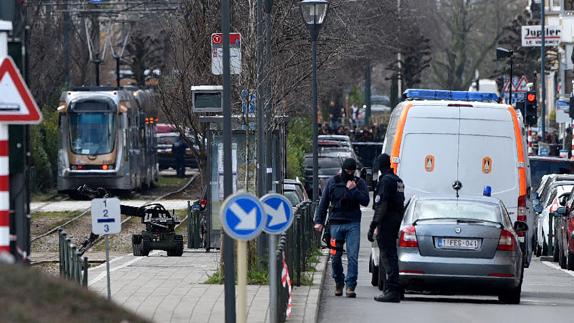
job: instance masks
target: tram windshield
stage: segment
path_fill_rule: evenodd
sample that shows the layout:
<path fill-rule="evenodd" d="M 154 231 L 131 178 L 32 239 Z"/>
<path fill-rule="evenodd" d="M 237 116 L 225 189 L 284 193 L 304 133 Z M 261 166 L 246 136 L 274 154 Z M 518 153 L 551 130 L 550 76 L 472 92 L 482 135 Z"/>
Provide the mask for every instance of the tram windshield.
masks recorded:
<path fill-rule="evenodd" d="M 111 112 L 72 112 L 70 115 L 70 135 L 72 151 L 77 154 L 88 155 L 98 155 L 110 153 L 114 149 L 115 129 L 115 113 Z"/>

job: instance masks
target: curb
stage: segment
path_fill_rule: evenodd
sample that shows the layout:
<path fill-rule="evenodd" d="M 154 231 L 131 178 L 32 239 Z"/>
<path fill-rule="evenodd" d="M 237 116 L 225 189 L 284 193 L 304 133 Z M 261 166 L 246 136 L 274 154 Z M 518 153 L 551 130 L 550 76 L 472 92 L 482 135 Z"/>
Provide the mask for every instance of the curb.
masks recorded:
<path fill-rule="evenodd" d="M 315 272 L 313 276 L 313 285 L 310 290 L 318 289 L 317 298 L 313 300 L 307 300 L 316 304 L 316 308 L 310 321 L 313 322 L 317 322 L 319 317 L 320 301 L 322 294 L 323 286 L 325 279 L 329 257 L 329 253 L 324 253 L 320 261 L 315 267 Z"/>

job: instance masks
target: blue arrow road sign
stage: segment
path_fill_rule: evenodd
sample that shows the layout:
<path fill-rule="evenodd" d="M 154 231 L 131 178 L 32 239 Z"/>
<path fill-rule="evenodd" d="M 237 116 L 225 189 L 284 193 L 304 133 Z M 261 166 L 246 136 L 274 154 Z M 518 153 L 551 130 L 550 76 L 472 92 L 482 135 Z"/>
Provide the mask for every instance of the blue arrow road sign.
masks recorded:
<path fill-rule="evenodd" d="M 261 200 L 267 217 L 265 226 L 263 230 L 269 234 L 280 234 L 289 228 L 292 223 L 294 218 L 292 204 L 285 196 L 275 193 L 271 193 L 262 197 Z"/>
<path fill-rule="evenodd" d="M 220 213 L 221 222 L 226 233 L 231 237 L 237 240 L 251 240 L 259 235 L 265 226 L 266 218 L 263 206 L 257 197 L 248 193 L 237 193 L 228 197 L 221 206 Z"/>

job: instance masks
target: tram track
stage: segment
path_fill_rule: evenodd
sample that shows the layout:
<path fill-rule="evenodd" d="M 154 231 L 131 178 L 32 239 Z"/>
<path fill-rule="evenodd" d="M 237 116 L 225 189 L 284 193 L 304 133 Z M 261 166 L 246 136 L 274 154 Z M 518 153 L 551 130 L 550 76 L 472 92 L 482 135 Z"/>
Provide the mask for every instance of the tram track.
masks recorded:
<path fill-rule="evenodd" d="M 86 214 L 90 214 L 91 207 L 81 210 L 80 213 L 67 221 L 61 224 L 55 226 L 51 228 L 43 233 L 38 235 L 31 238 L 32 243 L 58 232 L 58 230 L 66 228 L 84 218 Z M 176 190 L 167 193 L 144 202 L 143 206 L 151 204 L 156 203 L 169 197 L 176 194 L 180 193 L 190 187 L 198 176 L 198 174 L 194 174 L 186 183 Z M 53 202 L 49 202 L 35 209 L 32 214 L 39 212 L 44 208 L 50 204 L 59 202 L 58 200 Z M 85 248 L 84 252 L 88 250 L 97 244 L 101 239 L 100 237 L 92 242 L 89 247 Z M 128 216 L 122 220 L 122 225 L 131 220 L 132 216 Z M 183 221 L 186 219 L 182 219 L 182 223 Z"/>

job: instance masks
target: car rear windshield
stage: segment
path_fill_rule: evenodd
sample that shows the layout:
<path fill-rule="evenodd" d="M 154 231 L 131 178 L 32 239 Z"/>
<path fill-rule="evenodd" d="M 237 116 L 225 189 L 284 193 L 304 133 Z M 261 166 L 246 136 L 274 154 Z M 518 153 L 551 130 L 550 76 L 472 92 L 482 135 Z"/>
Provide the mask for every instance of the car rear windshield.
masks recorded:
<path fill-rule="evenodd" d="M 471 201 L 441 200 L 424 200 L 416 202 L 414 213 L 414 220 L 427 219 L 443 219 L 447 218 L 466 219 L 472 219 L 499 222 L 500 220 L 500 210 L 498 205 L 487 203 Z"/>

